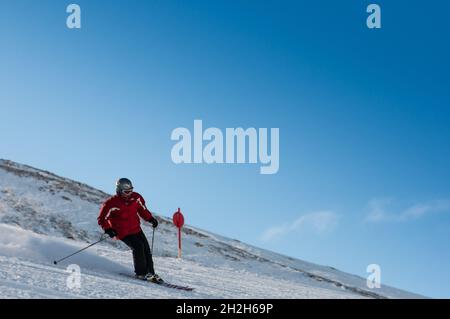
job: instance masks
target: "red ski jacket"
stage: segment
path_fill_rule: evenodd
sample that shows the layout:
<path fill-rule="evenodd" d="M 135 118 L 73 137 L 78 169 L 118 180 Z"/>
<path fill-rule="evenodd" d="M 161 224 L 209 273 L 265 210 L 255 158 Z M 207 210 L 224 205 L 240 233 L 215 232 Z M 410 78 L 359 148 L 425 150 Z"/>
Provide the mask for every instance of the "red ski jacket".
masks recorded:
<path fill-rule="evenodd" d="M 145 201 L 141 195 L 135 192 L 133 192 L 127 199 L 117 195 L 111 197 L 105 201 L 101 207 L 99 216 L 98 217 L 98 224 L 105 230 L 112 227 L 117 233 L 117 238 L 122 239 L 128 235 L 135 234 L 141 231 L 139 216 L 149 222 L 153 217 L 150 211 L 145 207 Z"/>

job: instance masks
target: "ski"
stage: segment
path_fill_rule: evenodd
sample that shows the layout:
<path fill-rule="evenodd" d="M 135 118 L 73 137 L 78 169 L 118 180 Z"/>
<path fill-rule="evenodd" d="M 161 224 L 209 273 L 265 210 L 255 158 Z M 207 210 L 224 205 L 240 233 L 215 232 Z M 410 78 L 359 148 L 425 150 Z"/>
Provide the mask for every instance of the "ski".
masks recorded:
<path fill-rule="evenodd" d="M 121 273 L 120 275 L 137 280 L 143 282 L 158 285 L 169 288 L 186 291 L 192 291 L 195 289 L 192 287 L 186 286 L 169 283 L 164 281 L 158 282 L 149 281 L 141 279 L 136 278 L 134 275 L 126 274 Z"/>
<path fill-rule="evenodd" d="M 150 282 L 155 284 L 170 288 L 181 290 L 188 291 L 193 291 L 194 289 L 194 288 L 187 286 L 178 285 L 165 282 Z"/>

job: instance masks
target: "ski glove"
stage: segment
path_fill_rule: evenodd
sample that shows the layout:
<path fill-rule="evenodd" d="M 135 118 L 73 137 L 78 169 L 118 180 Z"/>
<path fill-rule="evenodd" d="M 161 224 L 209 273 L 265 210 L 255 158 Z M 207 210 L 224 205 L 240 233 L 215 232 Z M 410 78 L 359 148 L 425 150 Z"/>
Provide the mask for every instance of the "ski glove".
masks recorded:
<path fill-rule="evenodd" d="M 117 232 L 114 229 L 110 228 L 105 230 L 105 234 L 109 235 L 112 238 L 116 236 L 117 236 Z"/>
<path fill-rule="evenodd" d="M 156 228 L 158 226 L 158 222 L 156 218 L 152 218 L 152 219 L 148 221 L 152 224 L 153 228 Z"/>

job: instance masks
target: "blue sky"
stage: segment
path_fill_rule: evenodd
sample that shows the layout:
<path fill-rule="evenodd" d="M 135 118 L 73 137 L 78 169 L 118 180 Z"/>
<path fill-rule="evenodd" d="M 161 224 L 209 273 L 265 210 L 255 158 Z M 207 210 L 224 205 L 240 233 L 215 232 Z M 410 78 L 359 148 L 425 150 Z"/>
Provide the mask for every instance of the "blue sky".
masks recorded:
<path fill-rule="evenodd" d="M 375 1 L 382 7 L 382 30 L 370 30 L 365 26 L 367 1 L 75 1 L 82 9 L 82 29 L 70 31 L 65 25 L 69 1 L 1 1 L 0 34 L 2 41 L 0 53 L 0 157 L 32 165 L 84 182 L 108 192 L 113 192 L 115 179 L 129 176 L 154 211 L 170 217 L 178 206 L 184 211 L 187 223 L 268 249 L 364 276 L 368 264 L 376 263 L 381 266 L 383 283 L 434 297 L 450 297 L 450 231 L 450 146 L 450 63 L 449 28 L 446 15 L 450 8 L 446 1 Z M 273 175 L 259 175 L 259 165 L 175 165 L 171 159 L 171 131 L 179 126 L 193 129 L 194 119 L 202 119 L 205 127 L 232 128 L 280 128 L 280 171 Z"/>

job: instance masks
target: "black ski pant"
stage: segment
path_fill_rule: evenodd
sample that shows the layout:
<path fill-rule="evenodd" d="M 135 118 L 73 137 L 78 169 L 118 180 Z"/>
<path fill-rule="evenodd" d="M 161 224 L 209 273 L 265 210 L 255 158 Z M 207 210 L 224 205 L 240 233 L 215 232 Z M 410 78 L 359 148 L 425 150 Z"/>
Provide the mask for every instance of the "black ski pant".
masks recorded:
<path fill-rule="evenodd" d="M 139 233 L 126 236 L 126 237 L 121 240 L 132 250 L 134 266 L 136 275 L 145 275 L 149 273 L 154 275 L 154 268 L 153 264 L 152 255 L 148 242 L 144 233 L 141 230 Z"/>

